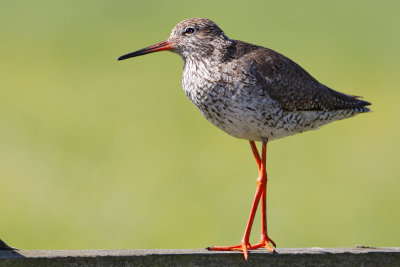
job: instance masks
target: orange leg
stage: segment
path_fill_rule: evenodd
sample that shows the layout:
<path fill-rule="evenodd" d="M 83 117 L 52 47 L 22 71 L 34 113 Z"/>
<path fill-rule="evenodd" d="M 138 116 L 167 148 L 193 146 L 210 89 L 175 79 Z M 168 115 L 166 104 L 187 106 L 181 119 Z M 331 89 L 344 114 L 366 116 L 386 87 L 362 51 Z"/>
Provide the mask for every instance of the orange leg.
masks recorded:
<path fill-rule="evenodd" d="M 264 168 L 265 181 L 265 185 L 261 198 L 261 217 L 262 221 L 261 228 L 261 238 L 260 242 L 256 244 L 251 246 L 251 249 L 264 248 L 271 252 L 274 252 L 274 249 L 270 246 L 269 242 L 270 243 L 275 247 L 277 246 L 276 245 L 274 241 L 268 237 L 267 230 L 266 207 L 266 200 L 267 180 L 268 182 L 265 166 Z M 254 142 L 250 141 L 254 156 L 259 169 L 259 176 L 261 175 L 262 169 L 260 157 Z M 263 142 L 263 147 L 262 154 L 264 167 L 266 164 L 266 151 L 266 144 L 267 143 Z"/>
<path fill-rule="evenodd" d="M 266 142 L 262 141 L 262 157 L 261 159 L 255 144 L 254 141 L 250 141 L 250 143 L 259 171 L 259 175 L 257 179 L 257 187 L 255 196 L 245 231 L 244 235 L 240 244 L 235 246 L 216 246 L 208 248 L 208 250 L 227 251 L 236 250 L 243 251 L 246 261 L 248 257 L 248 250 L 256 249 L 263 247 L 267 249 L 272 252 L 274 251 L 269 244 L 270 241 L 275 247 L 275 243 L 269 238 L 267 234 L 266 213 L 266 185 L 267 181 L 266 168 Z M 253 246 L 250 244 L 249 239 L 251 231 L 252 226 L 259 202 L 262 197 L 262 227 L 261 242 Z"/>

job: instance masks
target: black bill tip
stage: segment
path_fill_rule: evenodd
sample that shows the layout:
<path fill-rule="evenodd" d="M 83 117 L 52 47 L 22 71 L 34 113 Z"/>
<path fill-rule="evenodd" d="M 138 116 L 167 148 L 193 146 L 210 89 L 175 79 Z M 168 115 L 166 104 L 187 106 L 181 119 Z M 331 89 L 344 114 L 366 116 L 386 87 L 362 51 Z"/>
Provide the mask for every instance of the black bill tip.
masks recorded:
<path fill-rule="evenodd" d="M 133 57 L 139 56 L 151 53 L 160 51 L 169 50 L 173 49 L 172 43 L 171 43 L 168 41 L 164 41 L 148 47 L 147 47 L 131 53 L 129 53 L 119 57 L 118 60 L 118 61 L 126 59 Z"/>

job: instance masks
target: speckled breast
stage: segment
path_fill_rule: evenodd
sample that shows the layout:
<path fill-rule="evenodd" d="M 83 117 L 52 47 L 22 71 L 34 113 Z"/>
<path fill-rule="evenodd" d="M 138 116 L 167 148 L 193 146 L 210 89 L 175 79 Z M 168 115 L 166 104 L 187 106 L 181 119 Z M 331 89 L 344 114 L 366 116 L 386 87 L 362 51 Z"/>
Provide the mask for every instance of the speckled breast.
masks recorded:
<path fill-rule="evenodd" d="M 243 88 L 243 82 L 235 81 L 235 77 L 231 77 L 227 74 L 219 70 L 212 73 L 210 69 L 200 63 L 190 64 L 186 62 L 183 74 L 182 82 L 184 91 L 188 97 L 208 120 L 216 126 L 232 136 L 249 140 L 273 139 L 287 134 L 280 122 L 283 116 L 285 115 L 283 111 L 275 101 L 269 97 L 265 90 L 252 85 Z"/>

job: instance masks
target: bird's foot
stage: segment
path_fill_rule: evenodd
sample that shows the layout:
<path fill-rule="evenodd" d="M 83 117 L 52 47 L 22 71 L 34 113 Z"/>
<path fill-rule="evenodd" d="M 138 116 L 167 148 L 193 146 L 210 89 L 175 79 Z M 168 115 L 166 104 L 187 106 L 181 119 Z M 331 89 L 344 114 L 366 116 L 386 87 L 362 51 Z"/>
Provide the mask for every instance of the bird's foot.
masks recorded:
<path fill-rule="evenodd" d="M 242 251 L 244 255 L 245 260 L 249 259 L 248 258 L 248 251 L 251 250 L 255 250 L 259 248 L 266 248 L 269 252 L 273 253 L 274 249 L 271 247 L 269 243 L 271 243 L 275 248 L 276 246 L 274 241 L 273 241 L 268 237 L 261 239 L 261 242 L 255 245 L 252 245 L 248 242 L 242 241 L 241 244 L 233 246 L 215 246 L 206 248 L 207 250 L 218 251 Z"/>
<path fill-rule="evenodd" d="M 241 244 L 233 246 L 214 246 L 206 248 L 207 250 L 218 251 L 242 251 L 244 255 L 245 260 L 247 260 L 248 256 L 248 250 L 251 250 L 252 245 L 248 242 L 242 241 Z"/>
<path fill-rule="evenodd" d="M 274 253 L 275 251 L 276 245 L 274 241 L 267 236 L 263 236 L 265 237 L 262 237 L 260 242 L 254 245 L 252 245 L 250 249 L 252 250 L 260 248 L 266 248 L 269 252 Z M 272 245 L 274 248 L 271 247 L 271 245 Z M 270 242 L 271 244 L 270 246 Z"/>

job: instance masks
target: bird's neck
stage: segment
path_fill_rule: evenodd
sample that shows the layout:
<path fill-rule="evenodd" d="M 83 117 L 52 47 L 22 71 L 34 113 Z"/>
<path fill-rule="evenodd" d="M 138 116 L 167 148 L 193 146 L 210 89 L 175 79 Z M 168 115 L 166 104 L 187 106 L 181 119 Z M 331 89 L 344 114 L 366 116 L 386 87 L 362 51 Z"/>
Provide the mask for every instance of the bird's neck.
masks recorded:
<path fill-rule="evenodd" d="M 210 91 L 223 80 L 222 76 L 227 74 L 223 70 L 223 63 L 224 53 L 232 40 L 228 39 L 221 40 L 217 43 L 211 43 L 213 49 L 208 49 L 209 53 L 192 53 L 184 55 L 181 55 L 184 61 L 184 67 L 182 81 L 183 88 L 187 96 L 193 101 L 193 96 L 203 90 Z"/>
<path fill-rule="evenodd" d="M 226 37 L 224 38 L 216 38 L 206 43 L 202 43 L 200 47 L 195 46 L 191 49 L 186 50 L 179 53 L 185 62 L 185 64 L 195 64 L 199 62 L 206 64 L 217 64 L 222 62 L 224 58 L 226 53 L 229 49 L 236 41 Z"/>
<path fill-rule="evenodd" d="M 180 54 L 184 61 L 184 74 L 191 75 L 201 75 L 207 78 L 215 79 L 217 74 L 221 72 L 218 68 L 224 60 L 225 55 L 227 50 L 235 41 L 228 39 L 221 39 L 215 40 L 204 46 L 196 52 Z"/>
<path fill-rule="evenodd" d="M 209 85 L 214 83 L 220 79 L 220 74 L 218 70 L 218 64 L 215 64 L 212 59 L 207 58 L 187 57 L 184 60 L 184 68 L 182 78 L 182 85 L 185 92 L 190 99 L 194 91 L 203 90 L 205 86 Z"/>

